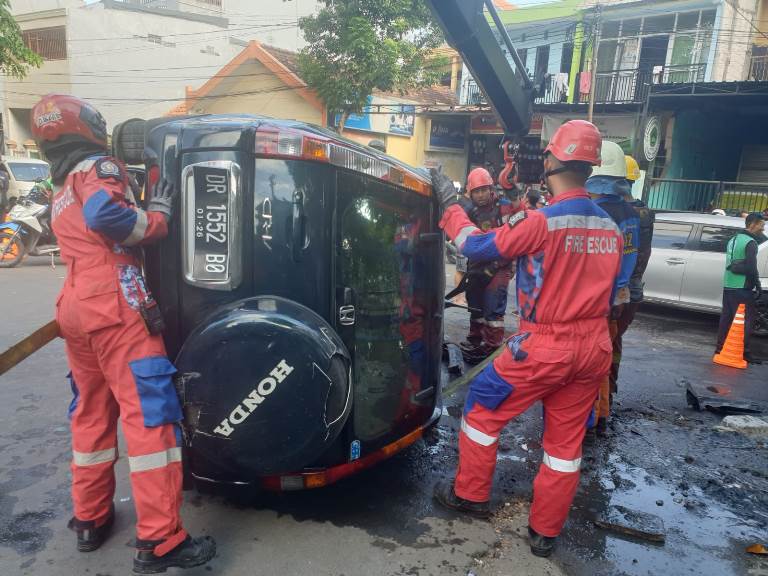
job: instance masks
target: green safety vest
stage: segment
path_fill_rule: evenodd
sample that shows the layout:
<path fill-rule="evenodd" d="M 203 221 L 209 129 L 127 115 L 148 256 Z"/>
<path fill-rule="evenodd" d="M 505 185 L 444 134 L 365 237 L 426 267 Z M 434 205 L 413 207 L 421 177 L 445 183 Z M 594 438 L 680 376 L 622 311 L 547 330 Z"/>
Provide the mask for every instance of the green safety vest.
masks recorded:
<path fill-rule="evenodd" d="M 748 243 L 754 241 L 754 238 L 746 233 L 741 232 L 736 235 L 728 242 L 726 252 L 726 268 L 724 278 L 724 288 L 745 288 L 746 282 L 746 275 L 732 272 L 729 268 L 732 262 L 745 259 L 746 253 L 746 247 Z"/>

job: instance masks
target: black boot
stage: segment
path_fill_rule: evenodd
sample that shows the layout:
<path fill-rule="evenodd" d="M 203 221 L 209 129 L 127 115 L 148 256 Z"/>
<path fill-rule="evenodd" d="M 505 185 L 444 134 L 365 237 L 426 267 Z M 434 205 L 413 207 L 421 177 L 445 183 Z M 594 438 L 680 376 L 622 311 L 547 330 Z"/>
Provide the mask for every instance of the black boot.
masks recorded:
<path fill-rule="evenodd" d="M 605 417 L 601 417 L 597 419 L 595 427 L 595 432 L 596 436 L 601 437 L 605 437 L 608 435 L 608 431 L 607 418 Z"/>
<path fill-rule="evenodd" d="M 556 537 L 548 537 L 540 535 L 529 526 L 528 528 L 530 548 L 533 554 L 540 557 L 549 557 L 554 550 L 556 539 Z"/>
<path fill-rule="evenodd" d="M 80 552 L 91 552 L 96 550 L 104 543 L 111 533 L 115 514 L 114 509 L 114 505 L 112 505 L 104 522 L 97 526 L 95 521 L 83 521 L 79 520 L 75 517 L 71 518 L 67 527 L 77 533 L 77 550 Z"/>
<path fill-rule="evenodd" d="M 750 364 L 758 365 L 762 365 L 764 361 L 763 359 L 757 358 L 753 356 L 750 354 L 744 354 L 744 359 Z"/>
<path fill-rule="evenodd" d="M 480 518 L 488 518 L 491 513 L 488 501 L 482 502 L 477 502 L 466 500 L 457 496 L 455 493 L 452 482 L 444 481 L 439 481 L 435 487 L 434 492 L 434 497 L 439 503 L 448 508 L 455 510 Z"/>
<path fill-rule="evenodd" d="M 137 541 L 137 548 L 132 570 L 136 574 L 153 574 L 166 572 L 167 568 L 190 568 L 202 565 L 211 560 L 216 554 L 216 545 L 214 540 L 208 536 L 194 538 L 188 535 L 185 540 L 173 549 L 162 556 L 156 556 L 154 552 L 155 546 L 161 542 Z"/>

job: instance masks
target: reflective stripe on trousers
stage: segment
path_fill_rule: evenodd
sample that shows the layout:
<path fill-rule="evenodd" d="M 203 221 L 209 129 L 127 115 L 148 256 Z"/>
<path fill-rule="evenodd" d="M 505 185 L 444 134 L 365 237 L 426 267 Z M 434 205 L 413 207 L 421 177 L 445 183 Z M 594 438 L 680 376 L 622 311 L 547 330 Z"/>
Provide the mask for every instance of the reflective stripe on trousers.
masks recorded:
<path fill-rule="evenodd" d="M 496 442 L 499 438 L 488 435 L 468 424 L 464 418 L 461 419 L 461 431 L 465 433 L 470 440 L 483 446 L 490 446 Z"/>
<path fill-rule="evenodd" d="M 92 466 L 109 462 L 116 460 L 117 454 L 117 448 L 111 448 L 93 452 L 83 452 L 73 451 L 73 463 L 77 466 L 85 467 L 86 466 Z"/>
<path fill-rule="evenodd" d="M 128 456 L 130 472 L 141 472 L 165 467 L 174 462 L 181 462 L 182 456 L 182 452 L 180 447 L 174 447 L 169 449 L 145 455 L 135 456 Z"/>
<path fill-rule="evenodd" d="M 555 471 L 566 473 L 575 473 L 580 471 L 581 458 L 580 457 L 573 460 L 567 460 L 554 457 L 545 452 L 543 454 L 543 464 Z"/>

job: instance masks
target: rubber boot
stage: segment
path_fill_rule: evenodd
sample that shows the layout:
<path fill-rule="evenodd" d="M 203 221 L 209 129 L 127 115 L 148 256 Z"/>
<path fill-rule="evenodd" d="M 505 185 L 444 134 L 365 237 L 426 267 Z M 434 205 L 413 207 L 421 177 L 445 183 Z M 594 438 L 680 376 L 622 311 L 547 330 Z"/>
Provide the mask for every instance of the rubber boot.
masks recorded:
<path fill-rule="evenodd" d="M 97 521 L 83 521 L 79 520 L 75 517 L 71 518 L 67 527 L 77 533 L 77 551 L 85 553 L 95 551 L 104 543 L 111 533 L 115 516 L 114 505 L 112 505 L 105 519 L 97 526 Z"/>
<path fill-rule="evenodd" d="M 155 546 L 160 542 L 138 542 L 132 571 L 136 574 L 153 574 L 166 572 L 167 568 L 191 568 L 205 564 L 216 555 L 216 545 L 214 540 L 208 536 L 195 538 L 188 536 L 180 544 L 162 556 L 157 556 L 154 552 Z"/>
<path fill-rule="evenodd" d="M 434 493 L 434 497 L 439 503 L 448 508 L 480 518 L 487 518 L 491 515 L 489 501 L 481 502 L 477 502 L 466 500 L 457 496 L 454 491 L 453 482 L 441 481 L 435 486 Z"/>
<path fill-rule="evenodd" d="M 554 550 L 556 539 L 556 537 L 548 537 L 540 535 L 528 526 L 530 550 L 533 554 L 540 557 L 549 557 Z"/>

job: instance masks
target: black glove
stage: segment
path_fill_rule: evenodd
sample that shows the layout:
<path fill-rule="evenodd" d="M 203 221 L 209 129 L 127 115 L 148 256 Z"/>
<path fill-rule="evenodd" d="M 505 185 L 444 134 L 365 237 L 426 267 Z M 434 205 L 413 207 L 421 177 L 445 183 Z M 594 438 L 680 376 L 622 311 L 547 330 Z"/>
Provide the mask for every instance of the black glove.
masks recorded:
<path fill-rule="evenodd" d="M 433 190 L 442 208 L 445 209 L 458 201 L 458 195 L 455 187 L 453 183 L 442 171 L 442 166 L 437 169 L 430 168 L 430 172 Z"/>
<path fill-rule="evenodd" d="M 471 219 L 475 216 L 476 208 L 474 204 L 470 199 L 465 196 L 460 196 L 457 201 L 457 202 L 465 212 Z"/>
<path fill-rule="evenodd" d="M 760 284 L 758 284 L 754 289 L 754 296 L 756 301 L 760 301 L 763 292 L 762 288 Z"/>
<path fill-rule="evenodd" d="M 151 198 L 148 203 L 147 210 L 153 212 L 160 212 L 165 216 L 166 222 L 170 222 L 174 209 L 174 202 L 177 195 L 177 191 L 174 185 L 170 182 L 163 178 L 154 187 Z"/>

